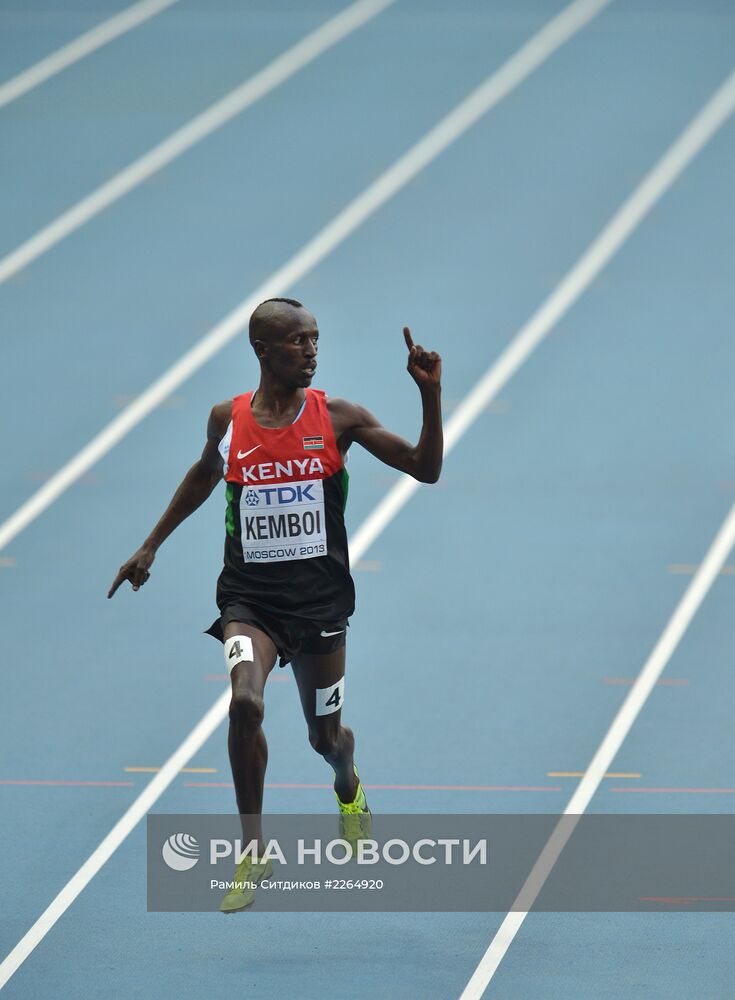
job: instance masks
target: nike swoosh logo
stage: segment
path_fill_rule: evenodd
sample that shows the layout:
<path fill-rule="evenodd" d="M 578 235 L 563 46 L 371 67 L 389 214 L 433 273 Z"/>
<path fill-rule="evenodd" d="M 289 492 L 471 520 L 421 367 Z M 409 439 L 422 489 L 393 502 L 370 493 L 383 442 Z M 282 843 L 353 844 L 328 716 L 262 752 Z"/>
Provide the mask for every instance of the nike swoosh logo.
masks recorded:
<path fill-rule="evenodd" d="M 328 637 L 340 634 L 346 630 L 339 630 L 332 632 L 327 632 L 323 630 L 319 633 L 323 637 Z"/>
<path fill-rule="evenodd" d="M 237 459 L 242 459 L 248 456 L 260 447 L 261 447 L 261 443 L 252 448 L 247 451 L 243 452 L 238 451 Z"/>

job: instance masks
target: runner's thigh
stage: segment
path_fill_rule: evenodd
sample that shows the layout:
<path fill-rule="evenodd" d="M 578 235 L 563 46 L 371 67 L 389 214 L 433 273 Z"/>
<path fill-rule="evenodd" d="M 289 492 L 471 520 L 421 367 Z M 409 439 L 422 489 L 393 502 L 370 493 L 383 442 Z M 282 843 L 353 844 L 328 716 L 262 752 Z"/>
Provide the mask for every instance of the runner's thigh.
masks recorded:
<path fill-rule="evenodd" d="M 275 665 L 277 654 L 276 647 L 268 635 L 254 625 L 231 620 L 224 628 L 225 642 L 235 636 L 246 636 L 252 640 L 253 660 L 240 662 L 230 672 L 233 697 L 242 697 L 253 695 L 262 698 L 267 677 Z"/>
<path fill-rule="evenodd" d="M 340 725 L 343 690 L 336 693 L 332 690 L 345 675 L 346 647 L 343 645 L 332 652 L 322 654 L 300 653 L 295 657 L 292 666 L 297 683 L 304 716 L 310 731 L 317 733 L 336 729 Z"/>

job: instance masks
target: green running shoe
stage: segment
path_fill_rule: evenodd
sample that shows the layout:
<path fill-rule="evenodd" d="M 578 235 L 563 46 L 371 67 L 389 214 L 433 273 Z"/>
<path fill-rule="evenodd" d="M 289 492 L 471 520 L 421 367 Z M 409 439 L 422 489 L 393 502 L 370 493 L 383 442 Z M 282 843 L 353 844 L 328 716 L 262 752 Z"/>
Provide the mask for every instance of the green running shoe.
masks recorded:
<path fill-rule="evenodd" d="M 237 867 L 233 881 L 233 887 L 229 889 L 221 901 L 220 908 L 221 912 L 228 914 L 244 910 L 251 906 L 255 900 L 256 886 L 262 879 L 270 877 L 273 870 L 271 861 L 254 862 L 251 857 L 247 855 Z"/>
<path fill-rule="evenodd" d="M 367 803 L 365 794 L 359 779 L 357 768 L 355 766 L 354 770 L 358 780 L 357 792 L 353 801 L 349 803 L 343 803 L 335 793 L 340 811 L 339 823 L 340 837 L 350 844 L 354 856 L 359 840 L 370 839 L 372 835 L 372 816 Z"/>

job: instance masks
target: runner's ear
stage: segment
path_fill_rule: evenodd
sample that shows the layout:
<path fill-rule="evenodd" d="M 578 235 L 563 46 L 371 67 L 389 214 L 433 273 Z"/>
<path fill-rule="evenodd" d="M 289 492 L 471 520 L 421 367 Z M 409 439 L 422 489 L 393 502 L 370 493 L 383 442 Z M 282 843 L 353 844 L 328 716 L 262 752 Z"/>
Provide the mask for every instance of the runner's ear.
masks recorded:
<path fill-rule="evenodd" d="M 267 341 L 262 340 L 258 339 L 253 342 L 252 345 L 258 359 L 266 357 L 268 350 L 268 345 Z"/>

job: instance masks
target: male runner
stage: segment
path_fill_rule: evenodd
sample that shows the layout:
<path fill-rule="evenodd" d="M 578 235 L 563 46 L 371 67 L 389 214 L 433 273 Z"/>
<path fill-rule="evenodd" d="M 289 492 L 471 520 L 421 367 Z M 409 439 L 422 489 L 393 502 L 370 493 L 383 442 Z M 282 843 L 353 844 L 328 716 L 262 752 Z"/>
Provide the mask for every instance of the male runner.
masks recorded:
<path fill-rule="evenodd" d="M 127 579 L 135 592 L 147 581 L 158 548 L 180 523 L 201 505 L 224 475 L 227 501 L 224 566 L 217 584 L 218 619 L 208 631 L 223 642 L 232 688 L 228 746 L 237 802 L 247 843 L 256 838 L 263 855 L 261 817 L 267 749 L 263 728 L 265 682 L 276 661 L 292 664 L 312 746 L 333 767 L 342 836 L 353 844 L 370 833 L 370 813 L 353 759 L 354 735 L 341 721 L 345 666 L 345 632 L 355 604 L 343 515 L 347 494 L 346 454 L 355 441 L 385 463 L 423 482 L 436 483 L 441 469 L 443 444 L 440 402 L 441 358 L 413 343 L 409 329 L 404 327 L 409 372 L 422 393 L 423 425 L 417 446 L 389 432 L 363 407 L 309 388 L 315 372 L 319 333 L 313 315 L 296 300 L 277 298 L 261 303 L 250 318 L 249 337 L 261 367 L 259 388 L 216 405 L 211 411 L 203 453 L 184 478 L 163 515 L 140 549 L 120 568 L 107 597 Z M 253 902 L 255 884 L 270 874 L 272 864 L 247 857 L 237 869 L 235 884 L 221 902 L 224 913 L 244 909 Z"/>

